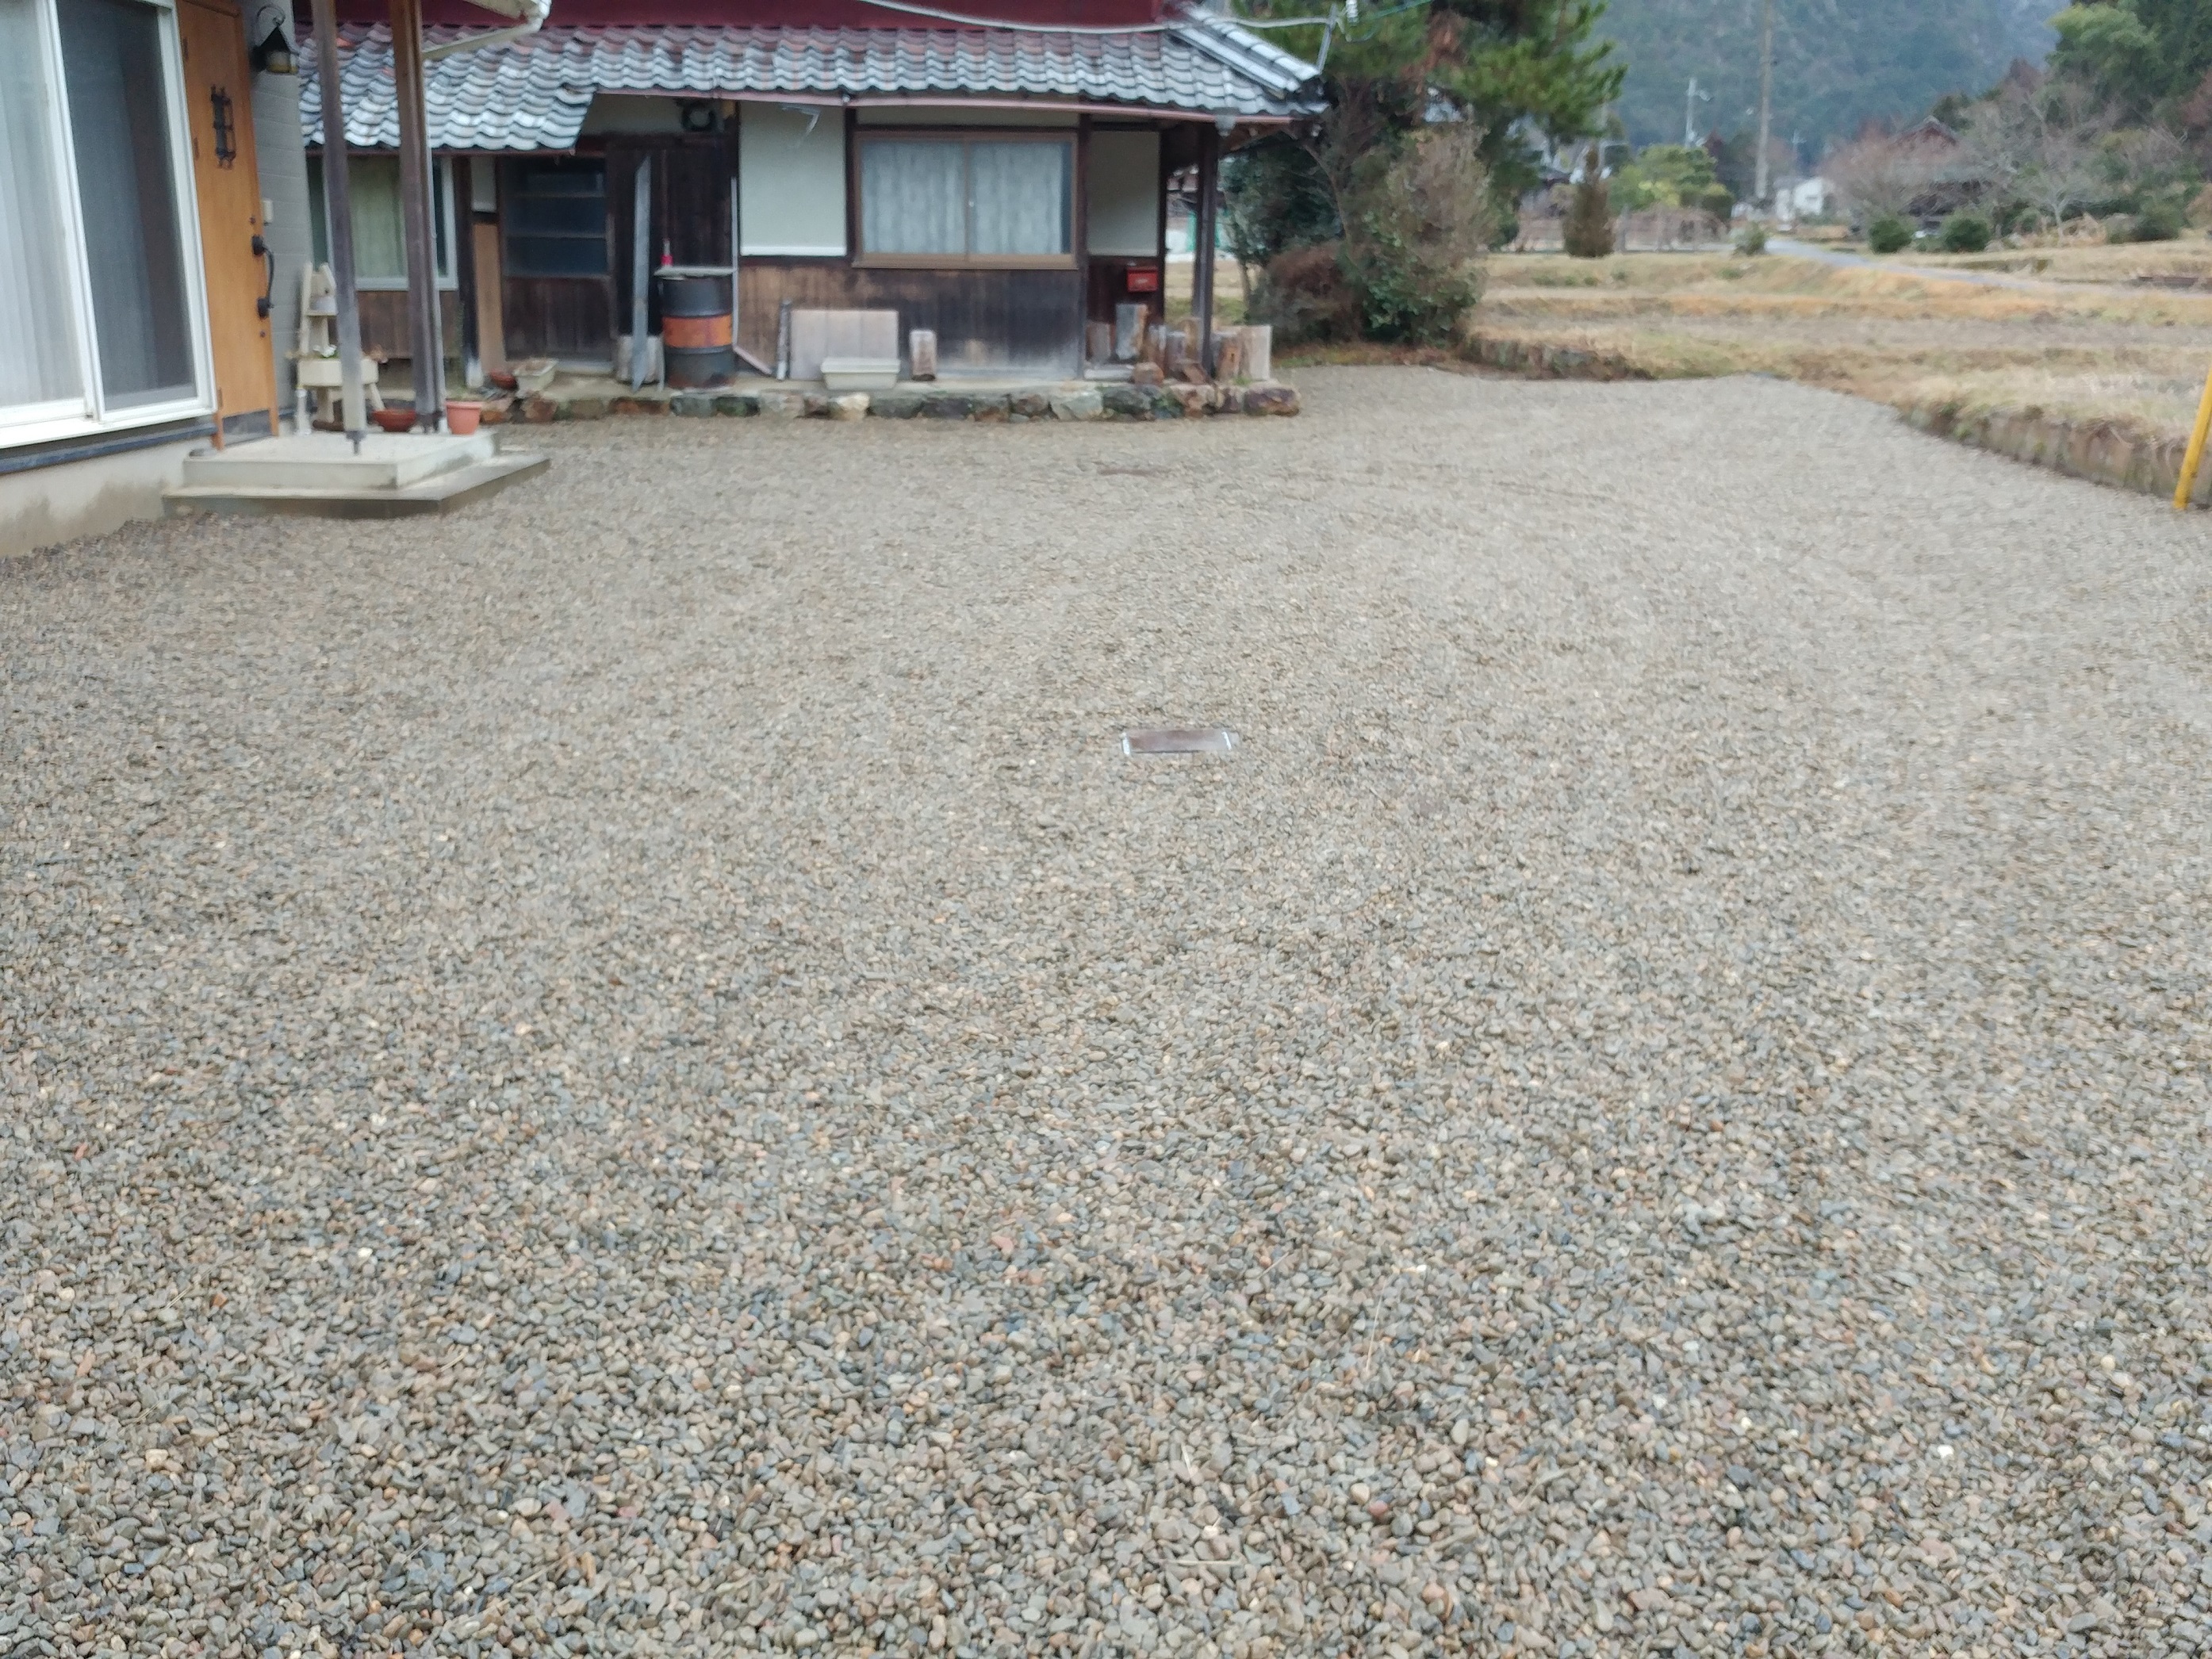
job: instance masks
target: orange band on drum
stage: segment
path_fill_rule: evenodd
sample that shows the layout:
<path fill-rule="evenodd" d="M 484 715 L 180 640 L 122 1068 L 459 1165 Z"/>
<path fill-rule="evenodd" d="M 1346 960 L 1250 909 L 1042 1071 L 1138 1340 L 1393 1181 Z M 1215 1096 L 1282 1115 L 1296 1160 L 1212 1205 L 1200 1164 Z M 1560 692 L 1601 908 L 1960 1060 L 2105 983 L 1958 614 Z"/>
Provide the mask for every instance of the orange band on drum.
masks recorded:
<path fill-rule="evenodd" d="M 732 343 L 732 317 L 726 313 L 706 317 L 665 316 L 663 319 L 663 337 L 665 348 L 678 349 L 728 348 Z"/>

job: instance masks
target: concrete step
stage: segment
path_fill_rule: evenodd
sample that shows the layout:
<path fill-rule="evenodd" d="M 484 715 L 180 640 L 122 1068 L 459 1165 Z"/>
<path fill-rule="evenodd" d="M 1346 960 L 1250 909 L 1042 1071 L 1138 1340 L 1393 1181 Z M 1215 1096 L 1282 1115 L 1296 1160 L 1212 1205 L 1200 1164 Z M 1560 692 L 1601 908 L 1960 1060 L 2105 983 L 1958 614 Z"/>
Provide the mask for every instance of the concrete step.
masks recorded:
<path fill-rule="evenodd" d="M 182 481 L 186 486 L 289 489 L 404 489 L 439 475 L 478 465 L 497 455 L 496 434 L 482 432 L 465 437 L 445 434 L 390 434 L 374 430 L 367 434 L 357 454 L 343 434 L 319 432 L 280 435 L 222 450 L 198 451 L 185 459 Z"/>
<path fill-rule="evenodd" d="M 196 514 L 236 514 L 313 516 L 356 520 L 392 519 L 441 514 L 488 497 L 513 482 L 545 470 L 550 458 L 538 453 L 502 453 L 398 488 L 301 487 L 243 484 L 231 482 L 207 484 L 186 483 L 164 494 L 165 508 L 172 517 Z"/>

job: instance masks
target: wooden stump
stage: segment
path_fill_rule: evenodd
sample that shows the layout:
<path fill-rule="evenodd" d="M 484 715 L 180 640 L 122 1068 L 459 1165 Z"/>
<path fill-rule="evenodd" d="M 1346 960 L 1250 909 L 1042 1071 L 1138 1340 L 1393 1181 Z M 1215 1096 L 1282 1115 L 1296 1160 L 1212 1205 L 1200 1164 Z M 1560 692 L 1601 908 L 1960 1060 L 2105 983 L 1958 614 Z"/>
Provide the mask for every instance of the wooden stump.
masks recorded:
<path fill-rule="evenodd" d="M 1243 343 L 1243 371 L 1245 377 L 1255 381 L 1265 381 L 1272 379 L 1272 325 L 1246 325 L 1238 331 Z"/>

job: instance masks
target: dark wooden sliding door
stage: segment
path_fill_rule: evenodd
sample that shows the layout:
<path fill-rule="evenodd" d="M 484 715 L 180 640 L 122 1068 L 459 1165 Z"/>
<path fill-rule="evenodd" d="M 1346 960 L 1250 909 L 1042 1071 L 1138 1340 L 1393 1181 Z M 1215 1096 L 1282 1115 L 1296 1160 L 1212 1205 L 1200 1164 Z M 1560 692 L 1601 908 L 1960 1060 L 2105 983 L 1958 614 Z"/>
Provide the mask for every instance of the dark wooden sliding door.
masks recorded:
<path fill-rule="evenodd" d="M 616 309 L 609 216 L 607 161 L 602 156 L 550 155 L 510 159 L 501 163 L 503 283 L 506 343 L 508 358 L 553 357 L 580 363 L 611 362 Z"/>

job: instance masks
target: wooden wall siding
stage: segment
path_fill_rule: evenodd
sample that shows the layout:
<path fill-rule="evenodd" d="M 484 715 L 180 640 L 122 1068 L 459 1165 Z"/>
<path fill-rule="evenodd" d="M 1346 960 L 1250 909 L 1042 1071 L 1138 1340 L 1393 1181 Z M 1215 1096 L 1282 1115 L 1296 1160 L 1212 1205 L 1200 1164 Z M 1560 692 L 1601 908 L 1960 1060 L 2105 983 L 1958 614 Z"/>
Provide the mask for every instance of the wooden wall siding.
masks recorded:
<path fill-rule="evenodd" d="M 1146 305 L 1152 323 L 1164 320 L 1161 293 L 1130 294 L 1126 288 L 1126 275 L 1131 265 L 1147 265 L 1156 270 L 1164 270 L 1162 259 L 1094 256 L 1090 261 L 1085 315 L 1090 320 L 1113 322 L 1118 304 L 1135 302 Z"/>
<path fill-rule="evenodd" d="M 1079 310 L 1085 278 L 1079 270 L 855 269 L 842 260 L 752 258 L 742 263 L 739 343 L 766 365 L 775 362 L 779 305 L 787 298 L 797 307 L 894 308 L 900 313 L 900 338 L 917 326 L 936 331 L 940 372 L 996 369 L 1069 377 L 1080 371 L 1082 343 Z"/>
<path fill-rule="evenodd" d="M 412 342 L 406 311 L 406 295 L 403 290 L 360 290 L 358 306 L 364 352 L 381 348 L 391 361 L 411 361 Z M 443 348 L 449 357 L 457 357 L 459 352 L 459 295 L 453 289 L 441 289 L 439 295 Z"/>
<path fill-rule="evenodd" d="M 502 283 L 504 348 L 510 360 L 548 356 L 605 362 L 611 360 L 614 331 L 611 283 L 605 279 L 507 277 Z"/>
<path fill-rule="evenodd" d="M 479 353 L 486 372 L 505 371 L 508 366 L 505 341 L 503 264 L 500 228 L 495 219 L 477 220 L 470 215 L 468 223 L 475 250 Z"/>

